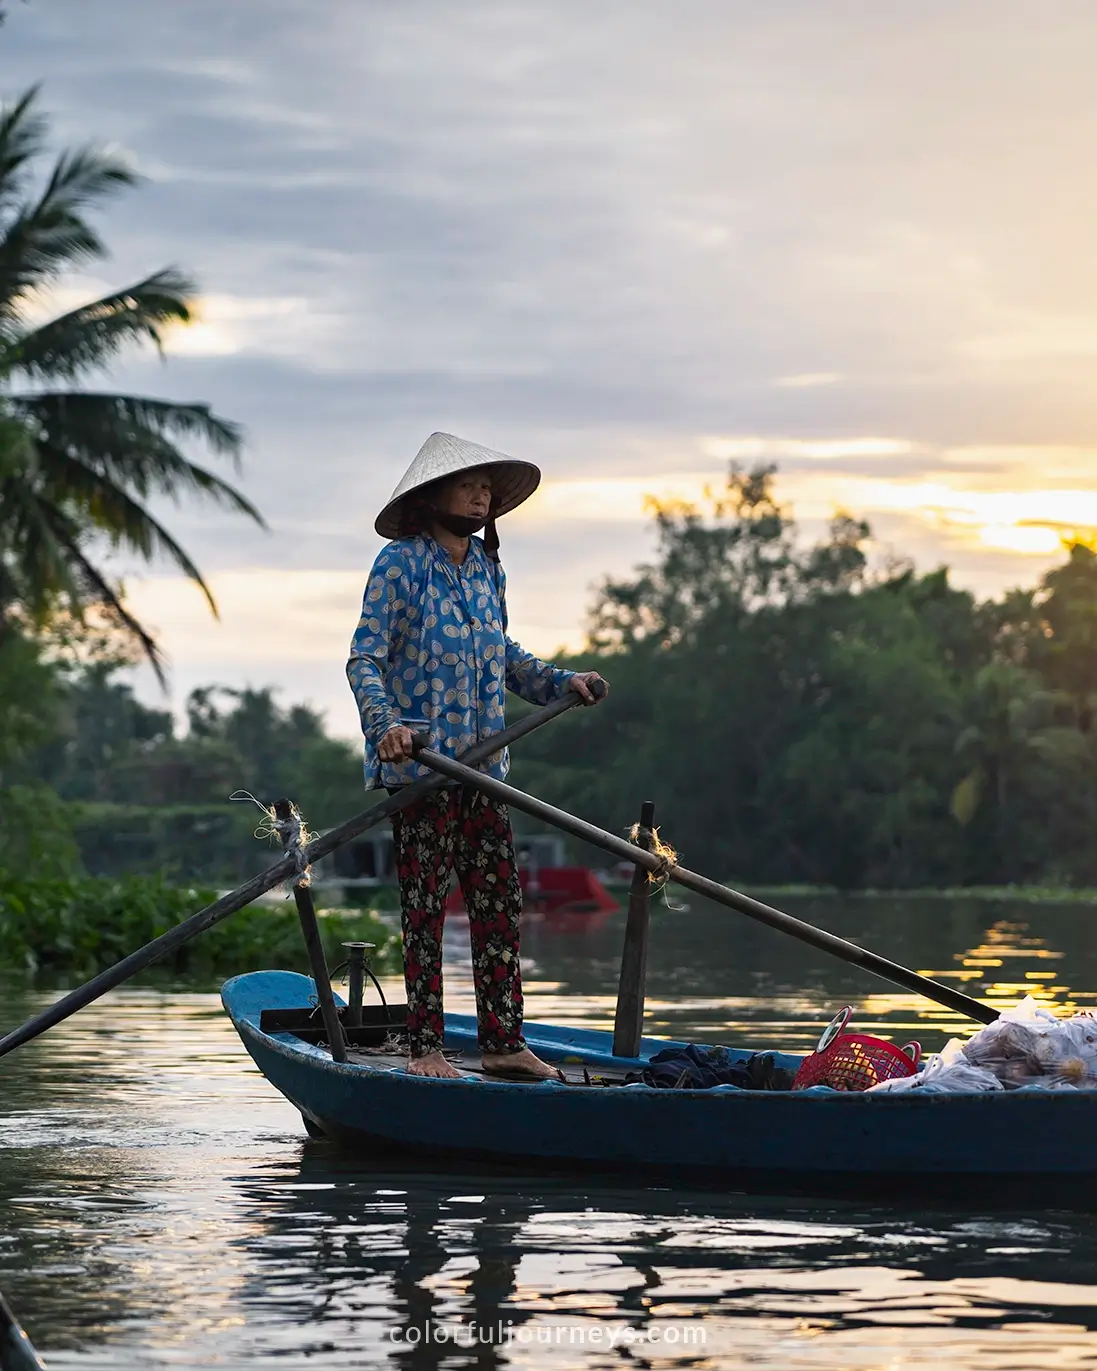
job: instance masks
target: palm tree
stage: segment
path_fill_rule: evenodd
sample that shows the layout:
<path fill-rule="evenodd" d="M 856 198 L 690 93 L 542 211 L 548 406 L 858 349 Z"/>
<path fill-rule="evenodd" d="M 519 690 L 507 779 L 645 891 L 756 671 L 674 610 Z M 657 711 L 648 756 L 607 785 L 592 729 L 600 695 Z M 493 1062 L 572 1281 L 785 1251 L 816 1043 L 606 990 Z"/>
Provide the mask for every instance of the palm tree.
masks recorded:
<path fill-rule="evenodd" d="M 193 561 L 146 505 L 150 495 L 195 496 L 213 501 L 263 524 L 260 514 L 233 486 L 183 455 L 177 443 L 197 439 L 238 465 L 242 431 L 204 406 L 67 387 L 106 367 L 126 345 L 151 341 L 159 350 L 165 326 L 188 323 L 196 287 L 189 277 L 171 268 L 35 326 L 27 322 L 28 307 L 68 269 L 107 255 L 105 247 L 84 216 L 85 207 L 137 182 L 134 172 L 116 158 L 90 147 L 62 153 L 38 194 L 28 186 L 35 162 L 44 154 L 48 124 L 36 110 L 36 89 L 0 112 L 0 625 L 6 613 L 38 620 L 63 606 L 79 620 L 91 605 L 138 642 L 163 681 L 163 661 L 155 640 L 124 605 L 120 586 L 96 559 L 106 549 L 149 560 L 164 555 L 202 588 L 213 614 L 217 613 L 213 595 Z"/>

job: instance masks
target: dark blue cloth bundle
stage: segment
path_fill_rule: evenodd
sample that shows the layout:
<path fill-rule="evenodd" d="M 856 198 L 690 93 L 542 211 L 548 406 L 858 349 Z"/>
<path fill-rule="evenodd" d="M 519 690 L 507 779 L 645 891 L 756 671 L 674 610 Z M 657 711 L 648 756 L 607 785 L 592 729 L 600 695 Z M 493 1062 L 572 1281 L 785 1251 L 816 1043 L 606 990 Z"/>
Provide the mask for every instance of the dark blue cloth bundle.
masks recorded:
<path fill-rule="evenodd" d="M 748 1062 L 733 1058 L 726 1047 L 691 1044 L 683 1048 L 669 1048 L 652 1057 L 641 1075 L 643 1083 L 653 1087 L 701 1089 L 722 1085 L 730 1085 L 745 1089 L 764 1088 L 748 1068 Z M 754 1054 L 750 1061 L 761 1054 Z"/>

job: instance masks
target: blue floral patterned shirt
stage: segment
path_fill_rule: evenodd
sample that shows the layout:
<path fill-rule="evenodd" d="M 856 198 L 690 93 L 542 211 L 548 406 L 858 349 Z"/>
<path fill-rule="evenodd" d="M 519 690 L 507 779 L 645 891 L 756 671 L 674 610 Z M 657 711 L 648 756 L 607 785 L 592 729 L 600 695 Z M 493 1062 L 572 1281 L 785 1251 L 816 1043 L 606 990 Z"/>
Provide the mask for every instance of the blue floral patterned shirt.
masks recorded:
<path fill-rule="evenodd" d="M 379 761 L 378 747 L 385 733 L 398 724 L 429 732 L 433 749 L 451 757 L 504 728 L 506 687 L 532 703 L 545 705 L 564 692 L 573 673 L 545 664 L 508 637 L 504 572 L 486 556 L 481 539 L 471 537 L 465 561 L 458 567 L 435 540 L 426 535 L 392 541 L 378 555 L 365 591 L 362 614 L 352 641 L 347 674 L 359 707 L 364 737 L 365 788 L 402 786 L 434 772 L 409 760 L 399 765 Z M 505 748 L 480 768 L 501 780 L 508 774 L 509 759 Z"/>

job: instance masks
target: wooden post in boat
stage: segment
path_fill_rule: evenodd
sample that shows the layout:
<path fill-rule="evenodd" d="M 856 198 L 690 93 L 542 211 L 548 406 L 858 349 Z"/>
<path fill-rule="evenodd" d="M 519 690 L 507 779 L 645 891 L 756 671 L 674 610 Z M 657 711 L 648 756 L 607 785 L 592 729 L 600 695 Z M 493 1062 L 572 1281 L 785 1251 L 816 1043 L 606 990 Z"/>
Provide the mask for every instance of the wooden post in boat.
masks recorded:
<path fill-rule="evenodd" d="M 622 955 L 613 1042 L 614 1057 L 633 1058 L 638 1057 L 643 1028 L 650 906 L 651 876 L 642 866 L 635 866 L 631 880 L 626 927 Z M 644 801 L 635 838 L 638 845 L 648 852 L 652 850 L 655 806 L 653 801 Z"/>
<path fill-rule="evenodd" d="M 312 970 L 323 1020 L 333 1060 L 341 1063 L 347 1060 L 346 1043 L 335 1003 L 320 934 L 315 908 L 310 889 L 295 882 L 293 891 Z"/>
<path fill-rule="evenodd" d="M 309 959 L 325 1030 L 333 1060 L 339 1062 L 347 1061 L 346 1044 L 334 999 L 313 898 L 305 877 L 296 876 L 293 885 L 293 894 Z M 279 821 L 287 821 L 293 816 L 293 807 L 288 799 L 274 801 L 274 812 Z"/>

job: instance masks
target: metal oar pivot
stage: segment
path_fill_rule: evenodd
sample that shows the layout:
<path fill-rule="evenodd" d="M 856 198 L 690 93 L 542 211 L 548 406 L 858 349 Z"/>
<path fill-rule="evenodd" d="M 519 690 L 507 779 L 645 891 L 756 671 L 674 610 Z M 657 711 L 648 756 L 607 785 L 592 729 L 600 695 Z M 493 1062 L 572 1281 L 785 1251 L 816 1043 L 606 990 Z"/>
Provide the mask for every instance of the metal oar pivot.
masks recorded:
<path fill-rule="evenodd" d="M 416 751 L 417 760 L 445 777 L 479 788 L 494 799 L 550 824 L 621 859 L 653 872 L 701 895 L 981 1023 L 996 1021 L 999 1012 L 975 999 L 719 883 L 677 865 L 668 866 L 666 859 L 491 777 L 421 746 Z"/>
<path fill-rule="evenodd" d="M 0 1039 L 0 1057 L 40 1035 L 225 918 L 244 907 L 291 876 L 297 868 L 293 858 L 283 857 L 272 866 L 84 983 Z M 440 788 L 445 782 L 441 776 L 424 777 L 311 842 L 305 850 L 308 862 L 315 862 L 407 806 Z M 533 711 L 509 727 L 469 748 L 462 756 L 463 762 L 479 764 L 583 702 L 575 691 L 569 691 L 548 705 Z"/>

